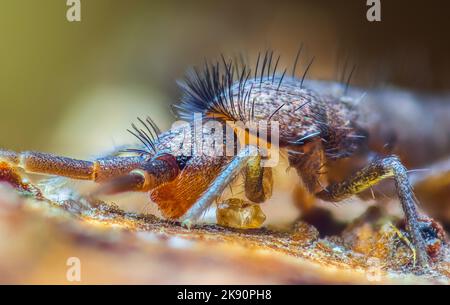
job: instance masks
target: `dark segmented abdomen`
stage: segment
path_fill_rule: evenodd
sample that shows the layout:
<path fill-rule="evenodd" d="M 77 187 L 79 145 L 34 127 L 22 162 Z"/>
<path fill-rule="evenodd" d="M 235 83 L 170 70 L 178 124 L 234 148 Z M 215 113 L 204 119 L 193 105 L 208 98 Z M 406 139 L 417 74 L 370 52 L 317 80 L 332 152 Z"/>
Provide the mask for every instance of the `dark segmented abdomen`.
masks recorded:
<path fill-rule="evenodd" d="M 392 146 L 393 152 L 402 156 L 405 162 L 412 166 L 421 166 L 450 155 L 450 98 L 428 96 L 395 89 L 384 89 L 368 94 L 367 100 L 360 103 L 359 110 L 365 120 L 361 123 L 366 124 L 372 138 L 371 145 L 381 145 L 376 142 Z"/>
<path fill-rule="evenodd" d="M 358 115 L 357 124 L 367 130 L 369 135 L 369 145 L 373 150 L 383 153 L 394 153 L 400 155 L 403 161 L 410 166 L 422 166 L 450 155 L 450 95 L 442 96 L 433 96 L 391 87 L 366 91 L 356 87 L 350 87 L 344 97 L 345 87 L 338 83 L 314 81 L 309 81 L 305 84 L 318 91 L 339 96 L 353 104 Z"/>

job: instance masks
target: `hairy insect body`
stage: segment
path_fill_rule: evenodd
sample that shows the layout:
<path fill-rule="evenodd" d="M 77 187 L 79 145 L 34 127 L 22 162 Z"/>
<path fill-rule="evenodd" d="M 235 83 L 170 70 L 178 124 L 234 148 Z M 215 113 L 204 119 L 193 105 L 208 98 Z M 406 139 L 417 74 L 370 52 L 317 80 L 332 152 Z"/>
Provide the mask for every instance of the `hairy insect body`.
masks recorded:
<path fill-rule="evenodd" d="M 357 130 L 352 124 L 354 115 L 351 109 L 331 97 L 321 95 L 311 90 L 302 88 L 293 80 L 286 80 L 278 87 L 279 79 L 269 80 L 260 83 L 258 79 L 248 80 L 247 88 L 242 88 L 249 91 L 247 99 L 251 104 L 244 105 L 237 100 L 234 109 L 226 112 L 211 108 L 203 109 L 203 115 L 208 118 L 213 118 L 222 122 L 229 121 L 235 122 L 242 119 L 243 124 L 278 121 L 280 128 L 280 149 L 287 150 L 291 165 L 296 168 L 303 181 L 311 192 L 319 191 L 324 184 L 320 184 L 320 180 L 326 179 L 321 173 L 324 169 L 327 158 L 335 159 L 347 156 L 357 149 L 361 138 L 351 137 L 356 134 Z M 193 154 L 186 163 L 182 175 L 152 191 L 151 197 L 158 205 L 165 217 L 172 218 L 179 218 L 190 208 L 209 185 L 212 179 L 220 173 L 225 165 L 230 161 L 230 157 L 198 155 Z M 167 152 L 173 154 L 183 153 L 181 145 L 178 152 L 173 147 L 173 143 L 186 143 L 186 137 L 181 128 L 161 134 L 155 144 L 158 151 Z M 250 188 L 258 187 L 247 182 L 246 192 L 251 194 Z M 251 198 L 255 202 L 261 202 L 270 195 L 259 198 Z M 208 131 L 204 131 L 203 138 L 208 138 Z M 265 176 L 271 175 L 271 171 L 267 168 Z M 240 147 L 245 147 L 246 143 L 239 143 Z M 265 187 L 267 193 L 269 187 Z"/>
<path fill-rule="evenodd" d="M 360 150 L 365 142 L 365 134 L 363 129 L 356 124 L 358 114 L 354 107 L 353 103 L 343 102 L 337 97 L 330 95 L 322 95 L 315 91 L 301 86 L 299 80 L 288 78 L 280 82 L 279 76 L 272 79 L 261 80 L 257 79 L 248 80 L 247 85 L 240 90 L 248 93 L 246 103 L 238 100 L 239 96 L 234 94 L 235 101 L 233 108 L 226 111 L 212 107 L 203 109 L 205 116 L 235 121 L 242 120 L 246 123 L 270 122 L 277 121 L 279 125 L 279 144 L 281 149 L 286 150 L 289 158 L 290 165 L 297 170 L 304 183 L 313 194 L 326 184 L 321 184 L 321 180 L 326 180 L 322 173 L 325 172 L 327 161 L 334 160 L 350 156 L 356 151 Z"/>
<path fill-rule="evenodd" d="M 104 181 L 100 193 L 114 193 L 126 191 L 146 191 L 158 206 L 164 217 L 179 220 L 188 226 L 197 221 L 207 209 L 219 199 L 224 190 L 239 174 L 243 175 L 245 194 L 249 202 L 233 199 L 218 204 L 217 216 L 219 224 L 233 227 L 252 228 L 262 225 L 265 217 L 257 204 L 265 201 L 271 196 L 273 184 L 271 168 L 263 165 L 264 157 L 260 131 L 245 127 L 251 124 L 265 122 L 268 129 L 273 129 L 277 122 L 280 154 L 286 153 L 289 163 L 298 173 L 300 185 L 305 187 L 307 196 L 329 201 L 339 201 L 365 191 L 386 178 L 394 178 L 396 191 L 405 215 L 406 225 L 419 264 L 426 268 L 429 264 L 430 246 L 428 242 L 437 236 L 436 230 L 426 227 L 422 221 L 402 157 L 392 155 L 397 144 L 412 149 L 408 145 L 419 131 L 414 116 L 405 117 L 387 104 L 388 98 L 376 93 L 366 102 L 364 91 L 332 82 L 311 81 L 276 74 L 278 61 L 272 69 L 273 52 L 265 55 L 262 67 L 258 69 L 259 57 L 254 73 L 246 66 L 239 68 L 231 62 L 213 65 L 206 64 L 202 72 L 196 71 L 181 84 L 184 94 L 179 104 L 175 107 L 180 118 L 188 122 L 161 134 L 151 119 L 140 121 L 142 128 L 132 124 L 132 132 L 144 146 L 127 150 L 134 156 L 112 156 L 92 161 L 75 160 L 47 154 L 0 151 L 0 157 L 15 167 L 21 167 L 28 171 L 98 181 Z M 444 129 L 439 140 L 431 140 L 421 135 L 422 143 L 435 149 L 433 157 L 442 156 L 450 151 L 449 123 L 445 121 L 445 115 L 441 115 L 440 123 Z M 231 123 L 244 123 L 244 138 L 233 138 L 231 144 L 232 155 L 223 152 L 229 152 L 230 144 L 225 128 Z M 409 107 L 418 107 L 414 101 L 398 94 L 397 99 Z M 422 152 L 411 156 L 411 164 L 426 158 Z M 202 114 L 207 123 L 197 127 L 196 114 Z M 407 133 L 401 133 L 402 124 L 411 128 Z M 271 132 L 271 137 L 265 140 L 275 146 Z M 406 155 L 408 151 L 397 150 Z M 391 122 L 383 121 L 386 116 Z"/>
<path fill-rule="evenodd" d="M 361 128 L 366 139 L 364 148 L 382 154 L 394 154 L 399 155 L 404 163 L 411 167 L 426 166 L 443 158 L 448 158 L 450 151 L 450 96 L 435 96 L 408 91 L 390 87 L 379 89 L 366 90 L 356 87 L 347 88 L 340 83 L 334 82 L 311 80 L 305 80 L 305 86 L 313 90 L 329 96 L 333 96 L 344 104 L 348 105 L 354 116 L 350 119 Z"/>

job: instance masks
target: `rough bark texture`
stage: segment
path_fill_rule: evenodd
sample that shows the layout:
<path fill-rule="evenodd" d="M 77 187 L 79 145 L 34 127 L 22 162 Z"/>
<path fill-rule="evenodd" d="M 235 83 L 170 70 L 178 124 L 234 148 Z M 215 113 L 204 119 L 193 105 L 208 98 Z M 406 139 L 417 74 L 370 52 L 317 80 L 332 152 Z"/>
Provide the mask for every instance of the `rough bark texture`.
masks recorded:
<path fill-rule="evenodd" d="M 113 205 L 98 201 L 72 200 L 55 203 L 24 187 L 18 191 L 4 184 L 0 189 L 0 283 L 71 283 L 66 278 L 68 257 L 78 257 L 81 262 L 81 283 L 132 283 L 193 284 L 240 284 L 359 283 L 379 284 L 396 283 L 408 284 L 431 283 L 448 283 L 450 276 L 450 261 L 447 246 L 442 246 L 432 270 L 422 275 L 412 266 L 412 252 L 389 221 L 379 209 L 371 208 L 361 217 L 348 226 L 339 236 L 320 238 L 317 229 L 303 222 L 296 222 L 290 230 L 283 232 L 264 229 L 241 231 L 210 225 L 194 227 L 189 230 L 176 223 L 162 220 L 154 216 L 126 213 Z"/>

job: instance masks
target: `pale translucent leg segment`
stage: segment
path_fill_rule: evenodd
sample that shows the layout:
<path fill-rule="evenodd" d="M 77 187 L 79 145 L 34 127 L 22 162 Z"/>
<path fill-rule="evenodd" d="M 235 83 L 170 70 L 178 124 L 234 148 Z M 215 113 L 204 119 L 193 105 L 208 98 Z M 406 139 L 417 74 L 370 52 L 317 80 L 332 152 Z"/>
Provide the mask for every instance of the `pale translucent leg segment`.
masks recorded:
<path fill-rule="evenodd" d="M 243 170 L 244 177 L 245 195 L 250 201 L 235 198 L 231 198 L 217 204 L 216 215 L 217 224 L 222 226 L 240 229 L 251 229 L 260 228 L 263 224 L 266 218 L 259 204 L 271 197 L 273 188 L 272 171 L 270 167 L 261 167 L 262 156 L 259 154 L 248 161 Z"/>
<path fill-rule="evenodd" d="M 187 212 L 181 219 L 183 226 L 189 227 L 198 220 L 201 216 L 222 193 L 224 190 L 232 181 L 241 170 L 246 166 L 249 161 L 258 156 L 258 149 L 254 146 L 246 146 L 241 150 L 225 168 L 214 180 L 205 192 Z"/>

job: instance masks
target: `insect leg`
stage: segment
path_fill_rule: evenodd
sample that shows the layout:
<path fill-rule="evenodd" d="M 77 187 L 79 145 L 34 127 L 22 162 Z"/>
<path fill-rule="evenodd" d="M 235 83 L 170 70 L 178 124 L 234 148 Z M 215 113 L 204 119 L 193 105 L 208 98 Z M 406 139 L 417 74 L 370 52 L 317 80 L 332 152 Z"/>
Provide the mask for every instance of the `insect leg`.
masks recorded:
<path fill-rule="evenodd" d="M 248 161 L 244 169 L 244 174 L 245 180 L 244 184 L 246 197 L 253 202 L 258 203 L 262 203 L 267 199 L 271 197 L 272 193 L 273 184 L 272 173 L 272 169 L 269 167 L 261 167 L 261 155 L 259 154 Z"/>
<path fill-rule="evenodd" d="M 266 218 L 259 204 L 254 203 L 262 203 L 272 195 L 273 181 L 271 168 L 261 166 L 261 155 L 259 154 L 248 160 L 243 170 L 244 176 L 245 193 L 247 198 L 253 202 L 250 202 L 235 198 L 231 198 L 217 205 L 216 216 L 217 224 L 222 226 L 243 229 L 257 228 L 261 227 Z"/>
<path fill-rule="evenodd" d="M 429 266 L 429 260 L 426 248 L 426 244 L 420 229 L 419 217 L 416 206 L 417 202 L 407 175 L 407 170 L 396 156 L 392 156 L 376 160 L 361 170 L 345 181 L 333 184 L 315 195 L 319 198 L 328 201 L 340 201 L 353 195 L 359 193 L 384 179 L 392 177 L 395 181 L 397 191 L 405 217 L 407 229 L 411 236 L 416 252 L 417 260 L 420 266 L 425 267 Z"/>
<path fill-rule="evenodd" d="M 258 149 L 253 146 L 245 146 L 214 180 L 206 191 L 188 211 L 182 218 L 182 224 L 188 227 L 199 218 L 204 211 L 221 195 L 224 190 L 234 178 L 246 165 L 248 161 L 258 155 Z"/>

